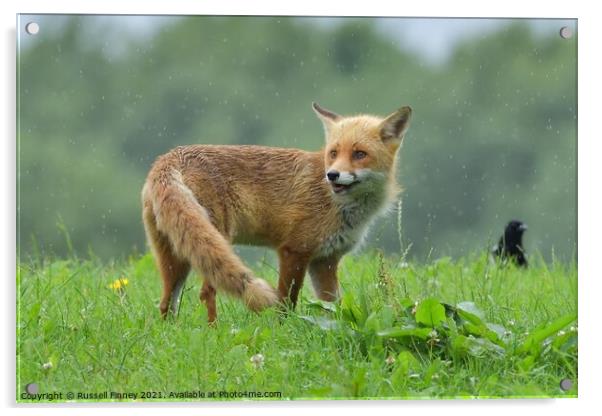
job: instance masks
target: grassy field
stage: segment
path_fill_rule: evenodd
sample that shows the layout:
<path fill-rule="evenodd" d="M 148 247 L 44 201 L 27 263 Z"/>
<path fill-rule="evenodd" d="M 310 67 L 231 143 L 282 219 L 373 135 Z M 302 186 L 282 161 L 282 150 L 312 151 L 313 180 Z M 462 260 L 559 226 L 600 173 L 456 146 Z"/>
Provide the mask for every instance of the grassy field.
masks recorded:
<path fill-rule="evenodd" d="M 177 321 L 162 321 L 157 310 L 161 285 L 151 255 L 106 265 L 96 260 L 45 260 L 18 266 L 17 361 L 17 400 L 21 402 L 41 401 L 172 400 L 177 401 L 251 399 L 260 400 L 297 399 L 503 397 L 575 397 L 577 393 L 577 265 L 533 260 L 533 267 L 524 270 L 492 264 L 485 255 L 476 255 L 454 261 L 446 257 L 426 264 L 400 263 L 398 259 L 384 259 L 377 251 L 357 256 L 347 256 L 342 263 L 340 273 L 344 297 L 337 305 L 316 302 L 308 283 L 304 288 L 297 309 L 284 316 L 274 309 L 255 315 L 234 300 L 218 296 L 219 323 L 214 327 L 207 326 L 205 309 L 198 300 L 200 280 L 190 275 Z M 274 268 L 264 264 L 255 266 L 257 273 L 274 283 L 277 277 Z M 25 385 L 37 383 L 38 396 L 26 396 Z M 566 392 L 559 387 L 562 379 L 572 380 L 572 387 Z"/>

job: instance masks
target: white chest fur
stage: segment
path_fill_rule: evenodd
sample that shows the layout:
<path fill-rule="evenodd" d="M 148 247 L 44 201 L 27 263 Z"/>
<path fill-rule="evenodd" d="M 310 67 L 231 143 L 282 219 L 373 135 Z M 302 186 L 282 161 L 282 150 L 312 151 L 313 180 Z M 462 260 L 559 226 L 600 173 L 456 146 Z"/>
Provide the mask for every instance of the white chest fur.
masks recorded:
<path fill-rule="evenodd" d="M 344 204 L 340 206 L 341 220 L 341 224 L 338 230 L 331 234 L 326 236 L 319 248 L 315 257 L 328 257 L 334 255 L 341 256 L 350 251 L 362 242 L 366 235 L 370 225 L 381 210 L 382 201 L 376 200 L 365 199 L 361 201 L 355 201 Z"/>

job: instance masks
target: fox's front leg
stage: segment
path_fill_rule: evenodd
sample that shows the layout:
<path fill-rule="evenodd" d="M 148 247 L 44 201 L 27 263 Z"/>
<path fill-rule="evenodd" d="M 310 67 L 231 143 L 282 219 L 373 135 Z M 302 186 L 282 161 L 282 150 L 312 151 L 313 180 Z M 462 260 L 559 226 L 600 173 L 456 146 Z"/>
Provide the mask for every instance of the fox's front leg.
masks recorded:
<path fill-rule="evenodd" d="M 305 253 L 299 253 L 285 246 L 278 249 L 279 265 L 279 276 L 278 289 L 280 300 L 284 303 L 289 303 L 294 308 L 297 302 L 299 292 L 302 286 L 304 278 L 307 268 L 310 256 Z"/>
<path fill-rule="evenodd" d="M 318 298 L 325 301 L 333 301 L 339 298 L 339 287 L 337 273 L 339 258 L 335 257 L 330 257 L 326 258 L 316 259 L 312 260 L 309 266 L 309 271 L 314 289 Z"/>

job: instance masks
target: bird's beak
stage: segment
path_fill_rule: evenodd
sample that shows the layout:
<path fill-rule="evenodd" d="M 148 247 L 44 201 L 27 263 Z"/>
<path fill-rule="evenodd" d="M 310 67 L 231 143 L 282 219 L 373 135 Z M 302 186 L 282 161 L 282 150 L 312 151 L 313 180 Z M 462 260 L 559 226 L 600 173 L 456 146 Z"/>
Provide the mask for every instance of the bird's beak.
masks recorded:
<path fill-rule="evenodd" d="M 528 228 L 529 227 L 525 224 L 521 224 L 519 227 L 519 230 L 522 231 L 526 231 Z"/>

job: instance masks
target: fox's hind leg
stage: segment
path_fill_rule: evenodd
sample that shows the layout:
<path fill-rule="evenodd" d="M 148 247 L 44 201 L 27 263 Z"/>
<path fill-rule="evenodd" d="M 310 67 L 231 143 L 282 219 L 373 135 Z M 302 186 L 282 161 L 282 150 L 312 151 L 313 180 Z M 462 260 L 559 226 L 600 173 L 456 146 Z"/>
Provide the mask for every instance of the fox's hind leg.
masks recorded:
<path fill-rule="evenodd" d="M 167 238 L 159 243 L 161 247 L 155 251 L 155 255 L 163 282 L 163 290 L 160 305 L 160 310 L 162 317 L 166 317 L 168 310 L 175 316 L 177 316 L 182 290 L 188 274 L 190 270 L 190 264 L 179 259 L 174 255 L 169 247 Z"/>
<path fill-rule="evenodd" d="M 179 309 L 182 293 L 186 279 L 190 269 L 189 263 L 183 263 L 176 266 L 172 266 L 172 268 L 178 268 L 179 271 L 174 273 L 174 277 L 175 283 L 169 296 L 169 310 L 173 316 L 177 316 Z M 162 313 L 164 317 L 164 313 L 162 312 Z M 165 282 L 164 285 L 165 288 Z"/>
<path fill-rule="evenodd" d="M 200 299 L 205 305 L 207 309 L 208 313 L 208 323 L 212 324 L 216 321 L 217 317 L 216 302 L 216 291 L 214 287 L 209 284 L 207 280 L 204 280 L 202 288 L 200 294 Z"/>
<path fill-rule="evenodd" d="M 157 229 L 154 215 L 150 206 L 145 205 L 143 215 L 144 224 L 149 243 L 153 251 L 156 261 L 163 283 L 163 290 L 160 303 L 160 311 L 163 318 L 167 316 L 168 309 L 175 317 L 177 314 L 182 290 L 188 274 L 190 270 L 190 264 L 185 260 L 178 258 L 174 253 L 167 237 Z"/>

